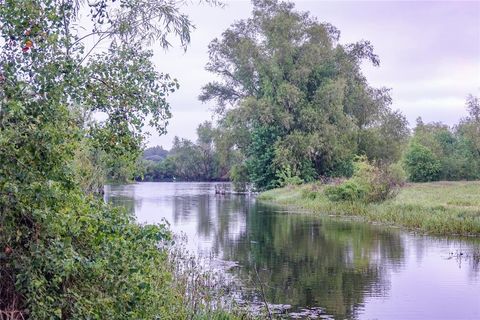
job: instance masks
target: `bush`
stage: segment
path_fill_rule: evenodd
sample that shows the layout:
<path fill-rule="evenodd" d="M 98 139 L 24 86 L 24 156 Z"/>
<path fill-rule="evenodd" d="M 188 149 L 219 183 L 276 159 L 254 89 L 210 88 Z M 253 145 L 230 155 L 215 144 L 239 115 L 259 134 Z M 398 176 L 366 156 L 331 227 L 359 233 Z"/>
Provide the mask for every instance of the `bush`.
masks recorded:
<path fill-rule="evenodd" d="M 352 180 L 348 180 L 343 183 L 337 186 L 329 186 L 325 189 L 325 193 L 328 199 L 332 201 L 356 201 L 360 200 L 365 199 L 366 191 L 356 182 Z"/>
<path fill-rule="evenodd" d="M 389 165 L 386 169 L 388 174 L 399 186 L 403 186 L 406 182 L 408 178 L 408 176 L 401 162 L 399 161 L 400 162 L 393 163 Z"/>
<path fill-rule="evenodd" d="M 359 157 L 355 163 L 355 170 L 352 178 L 336 186 L 330 186 L 326 188 L 325 193 L 328 199 L 332 201 L 359 201 L 367 203 L 378 202 L 386 200 L 395 196 L 399 187 L 404 182 L 401 178 L 400 173 L 396 172 L 389 167 L 380 167 L 369 163 L 365 157 Z"/>
<path fill-rule="evenodd" d="M 282 170 L 277 171 L 277 176 L 278 180 L 277 181 L 280 187 L 295 185 L 299 185 L 303 183 L 305 181 L 302 179 L 297 175 L 293 173 L 290 167 L 291 166 L 287 166 Z"/>
<path fill-rule="evenodd" d="M 415 182 L 422 182 L 435 181 L 439 180 L 442 168 L 441 162 L 437 159 L 431 150 L 426 147 L 416 143 L 412 143 L 409 147 L 405 155 L 404 163 L 406 171 L 408 175 L 410 181 Z"/>
<path fill-rule="evenodd" d="M 114 209 L 93 198 L 87 199 L 80 195 L 72 193 L 56 194 L 55 200 L 62 205 L 58 210 L 33 212 L 30 221 L 37 221 L 33 233 L 27 224 L 15 223 L 12 216 L 8 216 L 3 227 L 8 234 L 1 238 L 0 244 L 3 248 L 8 246 L 10 253 L 2 263 L 2 270 L 7 271 L 0 284 L 4 292 L 10 284 L 3 281 L 11 277 L 16 279 L 14 287 L 10 287 L 10 292 L 19 296 L 16 307 L 21 313 L 31 319 L 153 319 L 160 317 L 164 319 L 175 319 L 182 318 L 185 311 L 180 298 L 172 284 L 171 273 L 166 269 L 167 259 L 166 251 L 158 249 L 159 242 L 171 238 L 165 225 L 138 225 L 131 215 L 120 209 Z"/>

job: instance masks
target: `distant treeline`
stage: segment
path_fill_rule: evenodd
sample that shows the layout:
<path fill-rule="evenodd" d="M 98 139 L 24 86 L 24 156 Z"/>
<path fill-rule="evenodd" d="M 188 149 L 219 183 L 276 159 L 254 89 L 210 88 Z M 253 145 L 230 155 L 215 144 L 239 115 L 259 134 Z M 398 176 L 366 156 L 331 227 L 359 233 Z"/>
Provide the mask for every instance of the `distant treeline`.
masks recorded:
<path fill-rule="evenodd" d="M 468 112 L 468 116 L 460 120 L 459 123 L 451 127 L 439 122 L 424 124 L 421 118 L 418 118 L 413 134 L 404 152 L 401 160 L 410 180 L 421 182 L 441 180 L 475 180 L 480 179 L 480 104 L 478 98 L 471 95 L 468 95 L 466 104 Z"/>
<path fill-rule="evenodd" d="M 255 5 L 252 17 L 234 23 L 209 45 L 209 61 L 205 67 L 220 80 L 208 83 L 203 87 L 199 100 L 213 104 L 217 121 L 214 126 L 209 121 L 199 126 L 197 142 L 176 138 L 169 153 L 159 147 L 146 150 L 137 179 L 150 180 L 208 180 L 231 179 L 239 189 L 251 183 L 258 191 L 288 184 L 312 181 L 324 177 L 348 177 L 353 174 L 355 160 L 359 155 L 378 166 L 394 168 L 412 181 L 480 179 L 480 109 L 478 99 L 472 96 L 467 97 L 468 116 L 452 127 L 439 123 L 424 124 L 420 118 L 412 132 L 404 115 L 391 107 L 392 101 L 389 89 L 371 87 L 362 72 L 361 64 L 365 61 L 377 66 L 380 62 L 370 42 L 364 41 L 348 44 L 340 44 L 340 31 L 328 23 L 322 23 L 307 14 L 295 11 L 292 3 L 265 1 Z"/>
<path fill-rule="evenodd" d="M 421 118 L 417 119 L 416 125 L 412 131 L 402 127 L 402 133 L 398 135 L 398 140 L 389 141 L 387 135 L 382 142 L 382 131 L 378 129 L 371 133 L 370 139 L 377 134 L 377 140 L 371 143 L 360 153 L 356 150 L 350 150 L 351 154 L 363 155 L 380 165 L 394 167 L 411 182 L 422 182 L 442 180 L 473 180 L 480 179 L 480 104 L 478 98 L 470 95 L 467 99 L 468 116 L 462 119 L 455 126 L 449 126 L 440 122 L 424 123 Z M 136 181 L 213 181 L 226 180 L 254 182 L 259 173 L 268 174 L 269 166 L 267 160 L 263 171 L 251 165 L 251 161 L 238 149 L 225 147 L 225 134 L 220 127 L 215 127 L 209 122 L 205 122 L 197 128 L 198 137 L 196 142 L 175 137 L 172 149 L 168 151 L 159 146 L 148 148 L 144 151 L 142 160 L 139 164 Z M 297 173 L 287 166 L 283 171 L 278 167 L 267 184 L 271 186 L 280 186 L 290 181 L 305 182 Z M 351 176 L 353 168 L 354 155 L 340 166 L 324 175 L 314 171 L 307 182 L 323 176 Z M 269 154 L 269 148 L 258 149 L 259 157 L 255 161 L 263 161 Z M 346 149 L 351 148 L 356 144 L 342 146 Z M 290 148 L 299 147 L 290 144 Z M 254 143 L 265 143 L 260 140 Z M 308 158 L 302 160 L 307 162 Z"/>
<path fill-rule="evenodd" d="M 176 137 L 174 139 L 172 148 L 168 151 L 159 146 L 148 148 L 144 151 L 142 159 L 139 163 L 136 181 L 220 181 L 229 180 L 230 170 L 236 159 L 234 154 L 226 154 L 222 153 L 218 142 L 219 132 L 210 122 L 203 122 L 197 129 L 197 133 L 198 137 L 196 142 Z"/>

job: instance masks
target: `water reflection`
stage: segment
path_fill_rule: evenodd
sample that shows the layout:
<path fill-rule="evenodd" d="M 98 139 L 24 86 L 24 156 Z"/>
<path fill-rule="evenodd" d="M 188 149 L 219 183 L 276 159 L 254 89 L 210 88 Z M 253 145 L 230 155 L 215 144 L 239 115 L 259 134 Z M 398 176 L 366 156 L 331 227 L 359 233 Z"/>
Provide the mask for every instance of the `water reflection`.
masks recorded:
<path fill-rule="evenodd" d="M 479 239 L 451 239 L 412 235 L 396 229 L 328 218 L 321 218 L 285 212 L 278 208 L 257 203 L 253 198 L 241 196 L 215 196 L 212 184 L 192 183 L 144 183 L 133 185 L 111 187 L 107 189 L 106 199 L 131 210 L 140 222 L 160 222 L 162 218 L 168 220 L 175 232 L 183 231 L 188 235 L 190 248 L 200 254 L 211 254 L 225 260 L 237 261 L 240 267 L 233 270 L 247 284 L 260 281 L 265 284 L 266 299 L 273 303 L 292 305 L 294 310 L 306 307 L 320 307 L 336 319 L 377 318 L 403 319 L 410 318 L 445 318 L 468 319 L 480 318 L 480 301 L 479 260 L 471 254 L 480 249 Z M 245 295 L 253 297 L 257 291 L 245 290 Z"/>

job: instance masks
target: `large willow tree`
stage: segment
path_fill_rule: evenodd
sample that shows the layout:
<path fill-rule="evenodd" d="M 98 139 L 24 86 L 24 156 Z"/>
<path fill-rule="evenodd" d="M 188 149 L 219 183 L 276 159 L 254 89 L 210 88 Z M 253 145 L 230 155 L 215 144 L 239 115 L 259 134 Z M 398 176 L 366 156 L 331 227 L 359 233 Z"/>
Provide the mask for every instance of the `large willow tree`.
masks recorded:
<path fill-rule="evenodd" d="M 163 134 L 170 112 L 166 96 L 179 85 L 167 75 L 156 72 L 151 60 L 152 53 L 142 48 L 157 41 L 166 49 L 172 36 L 185 47 L 190 39 L 191 22 L 180 12 L 176 1 L 124 0 L 83 1 L 79 0 L 0 0 L 0 319 L 130 319 L 181 318 L 181 301 L 171 290 L 168 273 L 163 267 L 166 255 L 157 249 L 158 241 L 168 237 L 164 226 L 137 226 L 130 215 L 113 209 L 83 192 L 80 180 L 86 174 L 93 150 L 129 161 L 139 154 L 143 139 L 142 128 L 148 116 L 150 124 Z M 102 112 L 107 120 L 95 123 L 88 114 Z"/>
<path fill-rule="evenodd" d="M 213 40 L 209 47 L 210 60 L 206 68 L 222 80 L 206 84 L 200 97 L 202 101 L 215 100 L 225 141 L 230 141 L 231 150 L 240 149 L 244 154 L 251 181 L 260 189 L 276 186 L 279 173 L 298 176 L 304 180 L 310 180 L 320 175 L 347 175 L 351 169 L 351 160 L 355 154 L 365 154 L 372 159 L 390 161 L 398 159 L 401 145 L 408 135 L 406 120 L 401 114 L 392 111 L 389 107 L 391 100 L 387 89 L 376 89 L 369 86 L 360 69 L 361 62 L 366 59 L 378 67 L 379 60 L 368 40 L 346 45 L 339 44 L 340 31 L 328 23 L 321 23 L 307 13 L 294 11 L 294 4 L 274 0 L 254 0 L 253 16 L 249 19 L 238 21 L 223 33 L 221 38 Z"/>

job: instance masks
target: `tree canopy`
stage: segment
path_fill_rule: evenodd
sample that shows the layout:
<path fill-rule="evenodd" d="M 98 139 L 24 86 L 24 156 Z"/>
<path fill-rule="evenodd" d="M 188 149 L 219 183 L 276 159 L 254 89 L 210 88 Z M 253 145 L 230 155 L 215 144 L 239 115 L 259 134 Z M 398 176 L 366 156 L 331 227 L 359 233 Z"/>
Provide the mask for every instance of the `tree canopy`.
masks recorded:
<path fill-rule="evenodd" d="M 199 100 L 215 102 L 219 126 L 224 135 L 238 137 L 230 142 L 229 148 L 241 150 L 252 182 L 260 189 L 271 188 L 277 184 L 275 177 L 279 171 L 289 170 L 306 182 L 322 175 L 343 175 L 351 173 L 352 159 L 355 154 L 364 154 L 373 160 L 396 161 L 400 156 L 400 147 L 408 136 L 407 123 L 403 115 L 390 109 L 391 100 L 388 89 L 370 87 L 360 68 L 361 62 L 366 60 L 378 67 L 379 61 L 370 42 L 366 41 L 345 45 L 339 43 L 340 31 L 330 24 L 319 22 L 307 13 L 294 11 L 294 4 L 272 0 L 255 0 L 252 17 L 232 24 L 219 38 L 212 41 L 209 46 L 210 60 L 205 68 L 222 80 L 205 84 Z M 380 141 L 385 148 L 380 149 L 371 145 Z"/>
<path fill-rule="evenodd" d="M 119 163 L 132 166 L 143 146 L 143 128 L 147 121 L 162 134 L 170 117 L 170 109 L 166 96 L 178 88 L 178 83 L 168 75 L 157 72 L 151 60 L 152 53 L 144 47 L 157 41 L 166 49 L 172 37 L 176 37 L 184 47 L 189 43 L 192 24 L 174 1 L 124 0 L 102 0 L 93 2 L 78 0 L 6 0 L 0 2 L 0 274 L 0 316 L 12 319 L 176 319 L 188 316 L 171 283 L 171 275 L 166 265 L 166 252 L 158 248 L 159 241 L 169 239 L 169 233 L 165 225 L 141 226 L 135 223 L 133 216 L 119 209 L 115 209 L 88 194 L 96 189 L 95 184 L 103 174 L 118 175 L 119 171 L 105 173 L 103 169 Z M 86 11 L 93 30 L 87 31 L 79 24 L 80 12 Z M 106 121 L 94 121 L 91 115 L 99 112 L 105 115 Z M 89 47 L 86 39 L 95 39 L 94 45 Z M 99 43 L 108 47 L 105 51 L 99 49 Z"/>
<path fill-rule="evenodd" d="M 480 104 L 477 97 L 468 94 L 466 101 L 466 108 L 468 112 L 468 116 L 460 120 L 458 124 L 452 127 L 438 122 L 428 123 L 424 123 L 421 118 L 418 118 L 414 133 L 405 151 L 404 160 L 405 167 L 411 181 L 461 180 L 472 180 L 480 178 L 480 120 L 479 116 Z"/>

